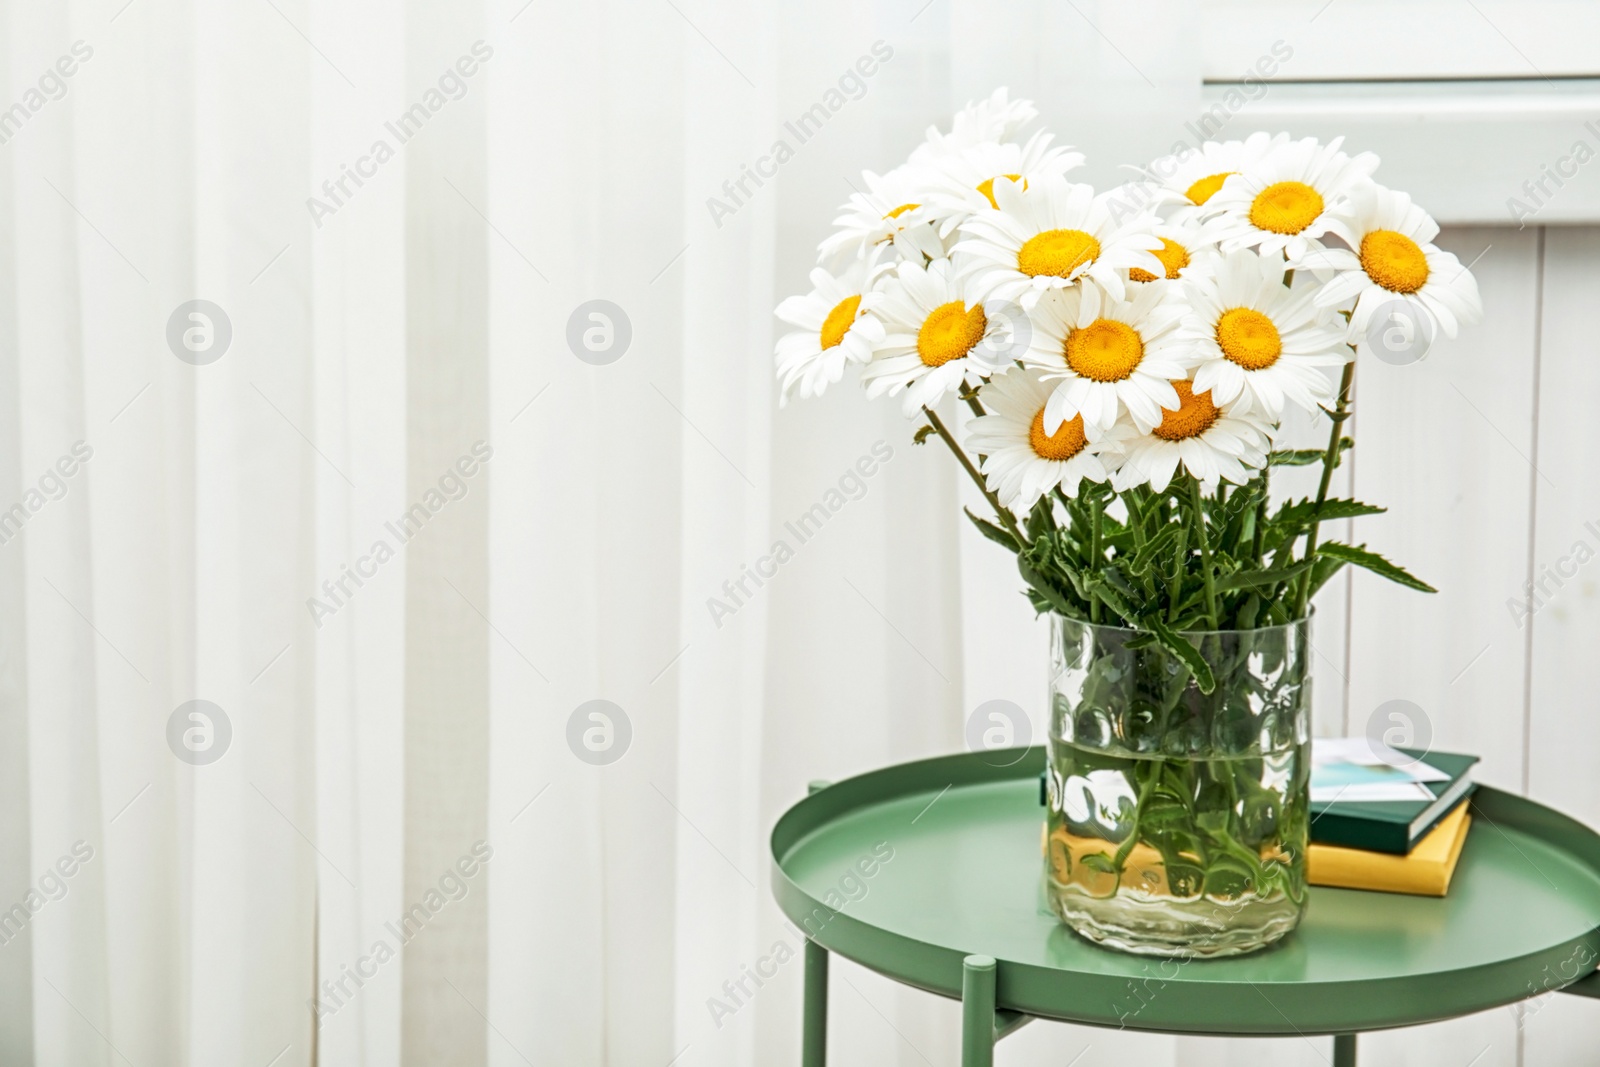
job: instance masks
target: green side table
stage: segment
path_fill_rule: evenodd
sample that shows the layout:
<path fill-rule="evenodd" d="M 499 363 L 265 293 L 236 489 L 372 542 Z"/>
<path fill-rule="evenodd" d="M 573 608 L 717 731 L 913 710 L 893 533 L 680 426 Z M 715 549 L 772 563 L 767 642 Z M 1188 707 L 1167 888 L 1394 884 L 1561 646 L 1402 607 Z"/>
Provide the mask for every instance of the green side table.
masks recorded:
<path fill-rule="evenodd" d="M 1045 750 L 1035 747 L 936 758 L 894 766 L 814 789 L 780 818 L 771 835 L 773 889 L 781 910 L 806 935 L 803 1067 L 824 1065 L 829 953 L 838 953 L 901 983 L 963 1001 L 963 1067 L 990 1067 L 996 1042 L 1034 1017 L 1107 1027 L 1202 1035 L 1334 1036 L 1335 1067 L 1354 1067 L 1357 1033 L 1448 1019 L 1560 990 L 1600 998 L 1600 835 L 1564 815 L 1519 796 L 1480 786 L 1472 801 L 1474 821 L 1448 897 L 1438 899 L 1314 887 L 1303 925 L 1281 943 L 1254 955 L 1216 960 L 1162 960 L 1118 953 L 1090 944 L 1059 923 L 1043 904 L 1039 781 Z"/>

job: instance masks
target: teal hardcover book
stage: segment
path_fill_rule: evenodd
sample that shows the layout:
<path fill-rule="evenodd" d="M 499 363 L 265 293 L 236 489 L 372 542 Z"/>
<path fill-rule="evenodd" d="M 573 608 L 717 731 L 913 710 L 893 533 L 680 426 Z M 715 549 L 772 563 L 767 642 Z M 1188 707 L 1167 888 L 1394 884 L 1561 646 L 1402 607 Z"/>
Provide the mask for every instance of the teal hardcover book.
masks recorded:
<path fill-rule="evenodd" d="M 1384 768 L 1355 768 L 1348 785 L 1342 785 L 1341 773 L 1350 769 L 1340 767 L 1333 770 L 1314 764 L 1310 835 L 1312 842 L 1403 855 L 1407 852 L 1476 788 L 1470 777 L 1471 767 L 1479 761 L 1478 756 L 1399 749 L 1405 756 L 1420 760 L 1440 773 L 1435 780 L 1410 783 L 1419 799 L 1353 800 L 1347 797 L 1359 795 L 1371 777 L 1380 777 Z"/>

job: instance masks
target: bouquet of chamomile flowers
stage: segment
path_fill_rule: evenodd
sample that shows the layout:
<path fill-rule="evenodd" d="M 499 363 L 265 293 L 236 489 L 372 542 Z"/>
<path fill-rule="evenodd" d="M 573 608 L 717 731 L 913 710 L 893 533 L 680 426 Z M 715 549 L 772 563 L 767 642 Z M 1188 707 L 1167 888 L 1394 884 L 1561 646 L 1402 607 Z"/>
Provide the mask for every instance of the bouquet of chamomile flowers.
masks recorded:
<path fill-rule="evenodd" d="M 1134 169 L 1129 183 L 1102 193 L 1070 176 L 1084 158 L 1043 132 L 1021 137 L 1037 110 L 1002 89 L 957 113 L 948 134 L 933 127 L 905 164 L 880 176 L 869 171 L 823 242 L 810 293 L 783 301 L 776 314 L 793 328 L 775 347 L 782 395 L 816 396 L 856 364 L 869 397 L 898 397 L 920 443 L 937 434 L 981 491 L 994 514 L 969 517 L 985 535 L 1014 553 L 1036 609 L 1145 631 L 1192 665 L 1203 690 L 1209 678 L 1185 633 L 1281 625 L 1305 617 L 1314 591 L 1348 563 L 1424 591 L 1432 588 L 1375 552 L 1319 537 L 1321 523 L 1384 510 L 1329 494 L 1330 477 L 1346 448 L 1355 358 L 1371 347 L 1417 359 L 1437 333 L 1450 338 L 1481 315 L 1476 282 L 1455 256 L 1433 245 L 1438 225 L 1405 194 L 1375 183 L 1376 156 L 1283 134 L 1201 144 Z M 1275 449 L 1282 420 L 1290 407 L 1324 413 L 1331 423 L 1326 449 Z M 1271 504 L 1267 484 L 1273 466 L 1320 464 L 1316 496 Z M 950 395 L 973 412 L 960 437 L 939 411 Z"/>

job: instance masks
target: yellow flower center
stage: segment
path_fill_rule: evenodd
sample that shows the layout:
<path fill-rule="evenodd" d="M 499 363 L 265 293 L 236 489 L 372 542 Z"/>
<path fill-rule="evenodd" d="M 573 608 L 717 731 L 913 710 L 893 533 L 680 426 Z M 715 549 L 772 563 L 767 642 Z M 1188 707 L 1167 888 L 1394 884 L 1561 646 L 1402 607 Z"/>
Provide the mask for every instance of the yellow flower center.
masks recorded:
<path fill-rule="evenodd" d="M 1165 268 L 1165 278 L 1169 280 L 1176 279 L 1181 271 L 1190 264 L 1190 254 L 1185 247 L 1163 236 L 1162 247 L 1153 253 Z M 1129 278 L 1134 281 L 1145 282 L 1157 280 L 1156 275 L 1136 267 L 1130 269 Z"/>
<path fill-rule="evenodd" d="M 976 186 L 977 191 L 983 194 L 994 208 L 999 209 L 993 194 L 993 187 L 998 175 L 985 180 Z M 1028 186 L 1022 179 L 1020 174 L 1005 174 L 1004 177 L 1014 182 L 1021 182 L 1024 189 Z"/>
<path fill-rule="evenodd" d="M 1192 384 L 1186 380 L 1175 380 L 1171 382 L 1179 397 L 1180 407 L 1176 410 L 1162 408 L 1162 422 L 1153 431 L 1156 436 L 1169 441 L 1178 441 L 1198 436 L 1206 432 L 1217 420 L 1220 414 L 1219 410 L 1212 401 L 1209 390 L 1195 395 L 1192 390 Z"/>
<path fill-rule="evenodd" d="M 883 216 L 884 219 L 897 218 L 901 215 L 909 211 L 914 210 L 920 206 L 918 203 L 904 203 L 892 209 Z"/>
<path fill-rule="evenodd" d="M 1259 229 L 1279 234 L 1296 234 L 1307 228 L 1324 211 L 1324 201 L 1320 193 L 1309 185 L 1294 180 L 1271 184 L 1255 197 L 1250 210 L 1250 221 Z"/>
<path fill-rule="evenodd" d="M 925 320 L 917 335 L 917 349 L 922 362 L 929 367 L 939 367 L 951 360 L 966 356 L 982 338 L 987 324 L 985 312 L 980 304 L 968 310 L 963 301 L 956 300 L 937 307 Z"/>
<path fill-rule="evenodd" d="M 1360 264 L 1371 279 L 1384 288 L 1397 293 L 1411 294 L 1423 287 L 1431 273 L 1424 253 L 1414 240 L 1400 233 L 1387 230 L 1375 230 L 1365 235 L 1360 242 Z"/>
<path fill-rule="evenodd" d="M 821 347 L 825 350 L 836 346 L 841 343 L 845 335 L 855 321 L 861 300 L 861 295 L 853 295 L 844 299 L 829 312 L 820 330 Z"/>
<path fill-rule="evenodd" d="M 1126 379 L 1141 362 L 1143 354 L 1142 340 L 1137 332 L 1125 322 L 1101 318 L 1084 327 L 1071 329 L 1065 341 L 1064 354 L 1068 366 L 1080 376 L 1099 382 L 1112 382 Z"/>
<path fill-rule="evenodd" d="M 1215 331 L 1215 338 L 1225 357 L 1246 370 L 1260 370 L 1272 366 L 1280 357 L 1282 349 L 1281 337 L 1276 326 L 1269 317 L 1256 310 L 1241 307 L 1225 311 L 1218 320 Z"/>
<path fill-rule="evenodd" d="M 1061 461 L 1070 460 L 1084 449 L 1087 441 L 1081 414 L 1063 422 L 1054 434 L 1046 435 L 1043 427 L 1044 411 L 1041 407 L 1032 420 L 1029 431 L 1029 443 L 1035 454 L 1046 460 Z"/>
<path fill-rule="evenodd" d="M 1075 229 L 1055 229 L 1042 232 L 1028 239 L 1018 252 L 1018 270 L 1032 278 L 1042 275 L 1069 278 L 1077 271 L 1095 261 L 1102 252 L 1099 243 L 1091 234 Z"/>
<path fill-rule="evenodd" d="M 1221 188 L 1227 178 L 1237 172 L 1222 172 L 1204 177 L 1191 184 L 1185 194 L 1192 203 L 1198 206 L 1203 205 Z"/>

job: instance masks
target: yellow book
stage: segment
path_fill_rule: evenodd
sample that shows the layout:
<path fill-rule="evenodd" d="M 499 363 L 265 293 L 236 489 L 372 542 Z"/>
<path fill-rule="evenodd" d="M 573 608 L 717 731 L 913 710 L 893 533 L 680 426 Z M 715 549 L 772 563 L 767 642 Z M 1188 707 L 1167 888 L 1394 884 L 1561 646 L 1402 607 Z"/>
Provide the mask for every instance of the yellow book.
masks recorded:
<path fill-rule="evenodd" d="M 1472 820 L 1466 803 L 1461 803 L 1404 856 L 1314 843 L 1308 849 L 1308 881 L 1314 885 L 1442 897 L 1446 894 Z"/>

